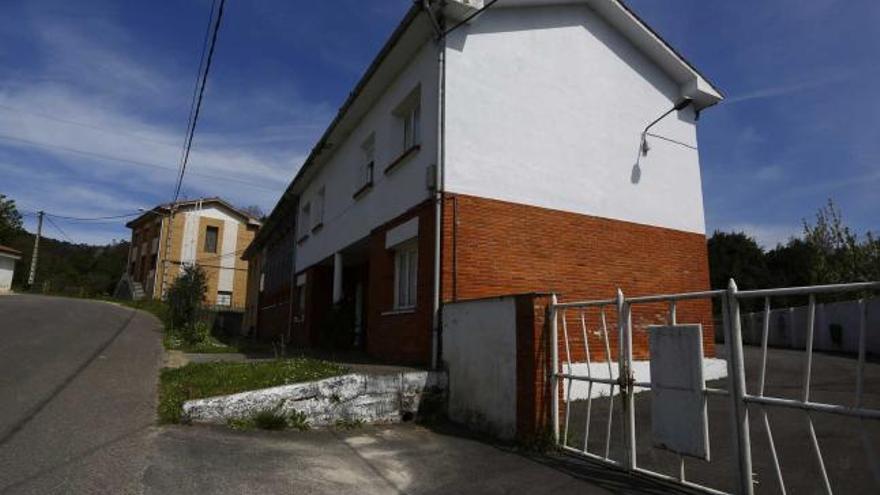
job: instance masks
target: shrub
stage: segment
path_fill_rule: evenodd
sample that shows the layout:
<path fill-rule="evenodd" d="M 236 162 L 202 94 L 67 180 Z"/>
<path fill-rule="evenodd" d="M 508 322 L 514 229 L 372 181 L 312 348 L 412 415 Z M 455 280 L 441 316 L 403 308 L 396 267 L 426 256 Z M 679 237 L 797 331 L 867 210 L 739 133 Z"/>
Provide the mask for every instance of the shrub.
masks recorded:
<path fill-rule="evenodd" d="M 169 289 L 166 298 L 172 330 L 180 334 L 183 339 L 190 343 L 200 342 L 206 338 L 207 334 L 199 323 L 203 307 L 205 294 L 207 290 L 207 277 L 204 271 L 197 265 L 185 265 L 183 274 L 177 278 Z"/>

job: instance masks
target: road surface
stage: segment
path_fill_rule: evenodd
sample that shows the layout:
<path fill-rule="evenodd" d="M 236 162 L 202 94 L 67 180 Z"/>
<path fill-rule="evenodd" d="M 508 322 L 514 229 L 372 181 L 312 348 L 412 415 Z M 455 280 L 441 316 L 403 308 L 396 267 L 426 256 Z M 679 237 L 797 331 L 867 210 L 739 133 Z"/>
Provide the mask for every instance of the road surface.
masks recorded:
<path fill-rule="evenodd" d="M 666 493 L 656 485 L 633 481 L 615 472 L 542 456 L 529 456 L 473 438 L 455 428 L 429 429 L 414 425 L 364 427 L 346 431 L 322 430 L 303 432 L 243 432 L 220 428 L 156 425 L 156 386 L 163 355 L 159 323 L 147 314 L 108 303 L 48 297 L 17 295 L 0 298 L 0 494 L 179 494 L 314 493 L 318 494 L 455 493 L 544 493 L 549 494 Z"/>

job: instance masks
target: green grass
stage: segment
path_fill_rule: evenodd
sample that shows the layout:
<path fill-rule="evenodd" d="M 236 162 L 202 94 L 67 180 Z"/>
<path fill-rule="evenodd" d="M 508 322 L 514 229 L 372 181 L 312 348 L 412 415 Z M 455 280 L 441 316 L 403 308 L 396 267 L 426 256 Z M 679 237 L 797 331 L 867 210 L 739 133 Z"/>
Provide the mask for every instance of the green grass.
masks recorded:
<path fill-rule="evenodd" d="M 160 375 L 158 415 L 161 423 L 179 423 L 183 403 L 187 400 L 209 397 L 320 379 L 343 374 L 348 370 L 334 363 L 307 358 L 290 359 L 247 363 L 192 363 L 178 369 L 163 369 Z"/>
<path fill-rule="evenodd" d="M 302 431 L 306 431 L 310 429 L 305 413 L 294 411 L 287 415 L 277 410 L 271 409 L 256 412 L 246 419 L 233 419 L 228 421 L 228 425 L 233 428 L 242 430 L 255 429 L 272 430 L 276 431 L 290 428 Z"/>
<path fill-rule="evenodd" d="M 163 345 L 168 350 L 176 350 L 188 353 L 262 353 L 271 355 L 272 349 L 271 345 L 239 336 L 221 336 L 209 335 L 204 341 L 196 343 L 188 343 L 176 332 L 171 329 L 168 320 L 168 311 L 167 306 L 163 301 L 148 299 L 138 301 L 106 299 L 109 301 L 151 313 L 159 319 L 164 325 Z"/>

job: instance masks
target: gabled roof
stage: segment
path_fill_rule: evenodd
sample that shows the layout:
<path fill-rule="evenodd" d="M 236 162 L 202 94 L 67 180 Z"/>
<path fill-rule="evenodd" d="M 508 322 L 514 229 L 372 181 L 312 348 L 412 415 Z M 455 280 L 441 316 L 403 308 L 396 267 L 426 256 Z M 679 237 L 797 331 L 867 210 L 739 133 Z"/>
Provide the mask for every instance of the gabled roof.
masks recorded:
<path fill-rule="evenodd" d="M 356 121 L 358 113 L 363 110 L 365 95 L 370 93 L 375 78 L 383 72 L 394 72 L 393 68 L 387 70 L 388 60 L 408 51 L 399 47 L 408 43 L 422 43 L 434 36 L 432 24 L 425 12 L 421 1 L 416 0 L 339 109 L 337 114 L 308 156 L 268 217 L 264 226 L 243 255 L 250 256 L 265 243 L 276 224 L 292 211 L 293 205 L 304 184 L 320 163 L 321 155 L 328 150 L 332 150 L 335 137 L 345 135 L 344 121 Z M 715 104 L 724 98 L 722 92 L 714 86 L 689 62 L 620 0 L 497 0 L 490 8 L 520 7 L 573 4 L 587 5 L 609 24 L 620 32 L 682 87 L 682 95 L 692 98 L 697 111 Z M 435 13 L 449 16 L 452 24 L 467 18 L 482 5 L 488 5 L 489 0 L 453 0 L 445 2 L 429 1 Z M 479 22 L 479 15 L 469 22 Z"/>
<path fill-rule="evenodd" d="M 258 219 L 237 207 L 219 197 L 209 197 L 197 199 L 180 201 L 176 202 L 176 210 L 187 209 L 194 206 L 210 204 L 217 205 L 228 211 L 241 219 L 251 225 L 259 226 L 263 223 Z M 164 216 L 170 213 L 171 203 L 163 203 L 150 210 L 144 212 L 143 214 L 127 223 L 126 227 L 131 228 L 143 222 L 148 218 L 155 218 L 155 216 Z"/>
<path fill-rule="evenodd" d="M 20 259 L 22 254 L 20 251 L 4 245 L 0 245 L 0 255 L 6 255 L 7 257 L 11 257 L 15 259 Z"/>

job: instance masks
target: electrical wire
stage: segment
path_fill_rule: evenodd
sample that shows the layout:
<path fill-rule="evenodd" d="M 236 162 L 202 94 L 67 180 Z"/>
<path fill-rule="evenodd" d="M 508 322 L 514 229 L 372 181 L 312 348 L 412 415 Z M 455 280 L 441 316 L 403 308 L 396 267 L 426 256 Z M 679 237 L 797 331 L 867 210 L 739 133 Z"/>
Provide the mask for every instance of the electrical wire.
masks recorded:
<path fill-rule="evenodd" d="M 195 131 L 199 117 L 205 89 L 211 65 L 224 10 L 225 0 L 219 0 L 219 5 L 210 44 L 201 77 L 200 85 L 191 124 L 188 130 L 188 135 L 184 149 L 184 156 L 180 167 L 180 171 L 173 198 L 172 204 L 177 202 L 185 175 L 194 137 Z"/>
<path fill-rule="evenodd" d="M 98 222 L 125 218 L 142 215 L 142 212 L 134 212 L 125 214 L 108 216 L 94 217 L 87 217 L 89 218 L 67 216 L 54 214 L 46 212 L 45 215 L 58 219 L 74 222 Z"/>
<path fill-rule="evenodd" d="M 59 227 L 52 219 L 51 217 L 46 216 L 44 217 L 48 222 L 48 223 L 54 227 L 65 239 L 72 244 L 76 244 L 76 242 L 71 239 L 64 230 Z"/>
<path fill-rule="evenodd" d="M 0 135 L 0 140 L 4 140 L 21 143 L 29 146 L 41 148 L 60 150 L 65 152 L 107 161 L 125 163 L 137 166 L 166 170 L 175 170 L 174 168 L 164 165 L 136 160 L 106 155 L 99 153 L 72 148 L 65 146 L 39 142 L 7 135 Z M 244 180 L 227 177 L 221 177 L 199 172 L 191 172 L 189 174 L 213 180 L 231 182 L 244 185 L 254 188 L 277 192 L 281 187 L 272 187 Z"/>
<path fill-rule="evenodd" d="M 147 138 L 135 133 L 106 128 L 55 116 L 46 113 L 30 111 L 0 103 L 0 108 L 17 113 L 34 116 L 48 120 L 75 126 L 96 130 L 100 132 L 126 136 L 143 141 L 170 147 L 176 147 L 176 145 L 169 142 Z"/>

